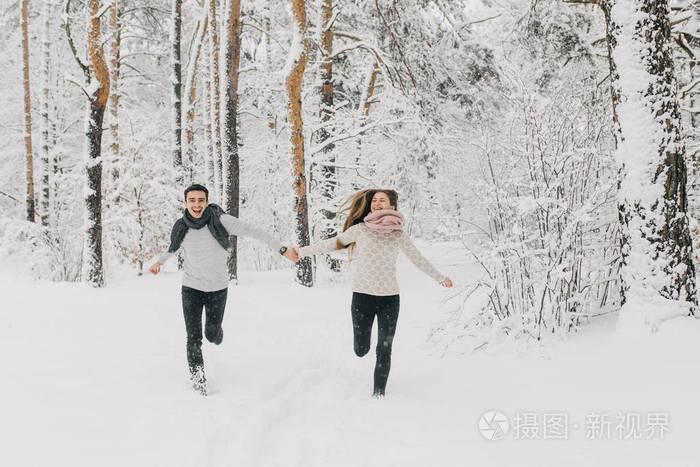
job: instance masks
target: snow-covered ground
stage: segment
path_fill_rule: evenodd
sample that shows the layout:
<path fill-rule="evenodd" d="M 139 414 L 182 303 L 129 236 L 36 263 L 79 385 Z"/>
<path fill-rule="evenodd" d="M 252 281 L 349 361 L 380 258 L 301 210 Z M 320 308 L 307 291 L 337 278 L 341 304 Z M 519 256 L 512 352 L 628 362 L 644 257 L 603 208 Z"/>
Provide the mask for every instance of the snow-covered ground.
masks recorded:
<path fill-rule="evenodd" d="M 160 276 L 114 279 L 106 289 L 97 290 L 78 284 L 30 282 L 5 263 L 0 266 L 0 353 L 3 362 L 0 389 L 0 466 L 198 466 L 353 466 L 700 466 L 700 415 L 699 390 L 700 322 L 686 318 L 669 321 L 654 335 L 617 332 L 615 314 L 594 322 L 567 340 L 519 354 L 508 349 L 475 354 L 438 356 L 426 338 L 431 327 L 442 318 L 442 303 L 448 293 L 406 263 L 401 264 L 402 303 L 386 400 L 370 398 L 374 352 L 360 360 L 353 355 L 349 305 L 349 283 L 324 280 L 310 291 L 292 283 L 292 269 L 270 273 L 242 272 L 240 284 L 231 288 L 224 325 L 226 338 L 220 348 L 205 342 L 204 351 L 211 395 L 205 398 L 194 393 L 186 383 L 185 336 L 180 307 L 179 276 L 171 264 Z M 510 429 L 501 440 L 487 440 L 494 432 L 479 429 L 480 416 L 493 409 L 505 413 Z M 448 250 L 440 246 L 429 249 L 427 254 L 459 283 L 471 272 L 456 265 Z M 591 430 L 595 422 L 604 422 L 610 416 L 610 433 Z M 635 433 L 634 420 L 640 420 L 640 439 L 621 439 Z M 544 423 L 560 421 L 568 415 L 567 429 Z M 615 415 L 628 417 L 618 428 Z M 647 434 L 646 429 L 656 423 L 658 430 Z"/>

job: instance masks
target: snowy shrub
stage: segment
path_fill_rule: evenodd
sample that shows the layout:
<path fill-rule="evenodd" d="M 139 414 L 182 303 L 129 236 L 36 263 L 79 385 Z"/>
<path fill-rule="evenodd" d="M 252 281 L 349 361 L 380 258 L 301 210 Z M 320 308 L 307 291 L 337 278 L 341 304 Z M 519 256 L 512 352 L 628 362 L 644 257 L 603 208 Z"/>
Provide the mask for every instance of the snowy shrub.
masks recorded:
<path fill-rule="evenodd" d="M 56 281 L 79 281 L 80 265 L 80 256 L 81 237 L 72 231 L 51 229 L 32 222 L 24 221 L 13 221 L 0 224 L 0 257 L 9 258 L 24 266 L 26 272 L 36 279 Z"/>
<path fill-rule="evenodd" d="M 181 205 L 182 195 L 181 189 L 170 181 L 175 178 L 165 137 L 147 138 L 148 134 L 158 134 L 157 129 L 144 120 L 139 127 L 130 127 L 131 134 L 126 143 L 122 145 L 122 157 L 120 163 L 120 177 L 110 193 L 111 205 L 103 220 L 106 247 L 118 261 L 123 261 L 136 268 L 138 274 L 142 274 L 146 262 L 163 253 L 169 242 L 170 230 Z"/>
<path fill-rule="evenodd" d="M 474 143 L 480 147 L 481 173 L 475 190 L 482 195 L 474 200 L 473 207 L 485 215 L 484 225 L 464 237 L 465 249 L 474 257 L 485 273 L 483 277 L 463 290 L 461 303 L 452 306 L 448 319 L 434 332 L 434 338 L 452 340 L 458 335 L 476 337 L 471 348 L 478 348 L 481 343 L 498 341 L 497 336 L 524 337 L 540 340 L 547 334 L 574 331 L 585 318 L 619 307 L 618 286 L 619 269 L 618 226 L 615 198 L 616 173 L 610 153 L 609 122 L 604 118 L 607 96 L 596 92 L 595 80 L 591 79 L 577 86 L 565 85 L 552 89 L 548 99 L 540 99 L 522 87 L 511 95 L 512 112 L 502 125 L 486 128 L 480 141 Z"/>

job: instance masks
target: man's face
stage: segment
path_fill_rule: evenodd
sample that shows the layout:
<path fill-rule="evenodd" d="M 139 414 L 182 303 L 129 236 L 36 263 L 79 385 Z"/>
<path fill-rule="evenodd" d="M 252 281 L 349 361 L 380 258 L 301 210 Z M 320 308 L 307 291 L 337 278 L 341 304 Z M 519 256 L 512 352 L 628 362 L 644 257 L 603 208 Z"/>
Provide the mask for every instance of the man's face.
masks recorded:
<path fill-rule="evenodd" d="M 198 190 L 194 190 L 187 193 L 187 196 L 185 202 L 185 207 L 189 213 L 193 218 L 200 218 L 202 215 L 208 204 L 207 198 L 207 194 L 203 191 Z"/>

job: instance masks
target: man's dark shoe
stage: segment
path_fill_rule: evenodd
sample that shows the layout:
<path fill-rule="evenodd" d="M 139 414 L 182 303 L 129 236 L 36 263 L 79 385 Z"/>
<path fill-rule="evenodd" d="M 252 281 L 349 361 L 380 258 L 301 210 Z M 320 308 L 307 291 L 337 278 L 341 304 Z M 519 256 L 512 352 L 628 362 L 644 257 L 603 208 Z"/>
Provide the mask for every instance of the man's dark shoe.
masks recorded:
<path fill-rule="evenodd" d="M 190 367 L 190 380 L 192 384 L 193 389 L 199 393 L 203 396 L 207 396 L 207 387 L 205 374 L 202 366 Z"/>

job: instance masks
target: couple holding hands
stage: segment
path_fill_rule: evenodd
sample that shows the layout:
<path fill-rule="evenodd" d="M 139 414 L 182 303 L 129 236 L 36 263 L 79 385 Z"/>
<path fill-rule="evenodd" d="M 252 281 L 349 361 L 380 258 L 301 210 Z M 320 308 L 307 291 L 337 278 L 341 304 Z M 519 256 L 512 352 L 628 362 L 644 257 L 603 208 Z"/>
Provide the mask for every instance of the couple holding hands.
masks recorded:
<path fill-rule="evenodd" d="M 341 211 L 346 217 L 342 231 L 335 237 L 302 247 L 286 247 L 273 237 L 253 224 L 245 222 L 227 214 L 217 205 L 208 203 L 208 190 L 203 185 L 195 184 L 185 189 L 184 214 L 173 225 L 170 248 L 148 269 L 152 274 L 159 274 L 161 265 L 180 250 L 184 255 L 184 271 L 182 285 L 182 303 L 187 335 L 187 357 L 193 388 L 204 396 L 207 392 L 202 353 L 202 314 L 205 309 L 204 336 L 211 342 L 218 345 L 224 339 L 222 325 L 229 283 L 227 265 L 228 251 L 231 247 L 230 236 L 252 237 L 265 243 L 291 261 L 296 263 L 302 257 L 326 253 L 347 248 L 352 272 L 352 303 L 351 307 L 355 354 L 361 358 L 370 351 L 371 329 L 376 315 L 378 326 L 373 397 L 384 397 L 391 363 L 392 344 L 398 319 L 400 302 L 396 266 L 399 249 L 403 252 L 414 265 L 445 287 L 452 287 L 452 281 L 437 270 L 418 250 L 403 230 L 403 217 L 397 210 L 398 195 L 394 190 L 370 189 L 357 192 L 344 204 Z"/>

